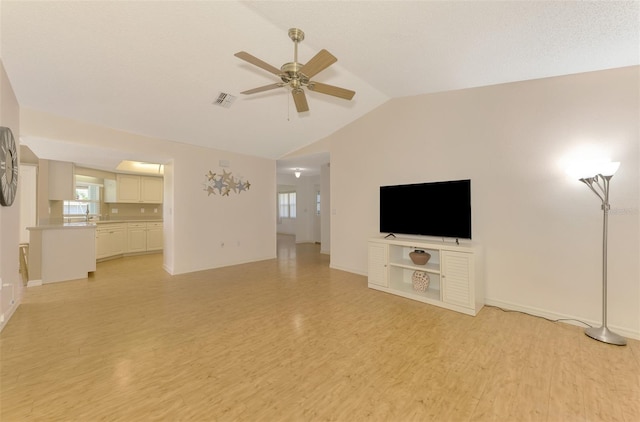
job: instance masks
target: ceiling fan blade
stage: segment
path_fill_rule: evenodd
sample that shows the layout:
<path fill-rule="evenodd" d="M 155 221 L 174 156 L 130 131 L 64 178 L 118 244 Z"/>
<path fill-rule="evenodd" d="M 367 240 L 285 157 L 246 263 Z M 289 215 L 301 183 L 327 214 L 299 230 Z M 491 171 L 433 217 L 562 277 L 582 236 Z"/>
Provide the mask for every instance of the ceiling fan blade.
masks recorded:
<path fill-rule="evenodd" d="M 337 58 L 324 49 L 319 52 L 312 58 L 300 69 L 300 73 L 302 73 L 309 78 L 311 78 L 321 71 L 325 69 L 337 61 Z"/>
<path fill-rule="evenodd" d="M 279 83 L 273 83 L 275 84 L 271 84 L 264 86 L 259 87 L 245 91 L 241 92 L 241 94 L 249 95 L 278 88 L 282 87 L 285 84 Z"/>
<path fill-rule="evenodd" d="M 307 102 L 305 92 L 301 89 L 297 90 L 292 90 L 292 93 L 294 101 L 296 106 L 297 112 L 302 112 L 309 111 L 308 103 Z"/>
<path fill-rule="evenodd" d="M 282 73 L 281 70 L 265 62 L 246 52 L 242 51 L 233 55 L 247 62 L 263 69 L 278 76 Z"/>
<path fill-rule="evenodd" d="M 331 85 L 321 83 L 313 81 L 308 84 L 308 89 L 312 90 L 312 91 L 337 97 L 348 100 L 351 100 L 355 94 L 355 91 L 350 90 Z"/>

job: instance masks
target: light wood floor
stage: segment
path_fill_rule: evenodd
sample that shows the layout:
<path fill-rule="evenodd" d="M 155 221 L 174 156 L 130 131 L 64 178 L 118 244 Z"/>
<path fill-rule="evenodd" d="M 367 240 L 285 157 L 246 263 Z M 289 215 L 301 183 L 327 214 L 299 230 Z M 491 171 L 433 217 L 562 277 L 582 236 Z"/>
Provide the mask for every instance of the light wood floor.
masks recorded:
<path fill-rule="evenodd" d="M 319 254 L 319 245 L 284 243 L 279 245 L 279 259 L 171 277 L 161 270 L 161 255 L 136 256 L 100 263 L 93 278 L 27 289 L 23 303 L 0 335 L 1 421 L 234 421 L 560 421 L 640 421 L 640 341 L 631 341 L 623 348 L 588 339 L 578 327 L 485 307 L 475 318 L 366 288 L 366 277 L 329 269 L 327 256 Z"/>

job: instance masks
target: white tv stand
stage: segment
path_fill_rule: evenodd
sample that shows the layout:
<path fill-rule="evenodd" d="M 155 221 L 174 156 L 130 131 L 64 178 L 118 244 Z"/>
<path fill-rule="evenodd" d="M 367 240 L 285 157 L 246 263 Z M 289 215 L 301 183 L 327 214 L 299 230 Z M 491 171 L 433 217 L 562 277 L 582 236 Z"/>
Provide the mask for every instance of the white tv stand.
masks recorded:
<path fill-rule="evenodd" d="M 425 240 L 406 238 L 385 239 L 381 237 L 368 239 L 368 287 L 374 289 L 475 316 L 484 305 L 484 285 L 483 281 L 480 250 L 477 246 Z M 428 272 L 430 283 L 428 289 L 422 293 L 413 289 L 412 276 L 415 270 Z M 409 257 L 409 253 L 417 249 L 423 250 L 432 256 L 426 265 L 415 265 Z"/>

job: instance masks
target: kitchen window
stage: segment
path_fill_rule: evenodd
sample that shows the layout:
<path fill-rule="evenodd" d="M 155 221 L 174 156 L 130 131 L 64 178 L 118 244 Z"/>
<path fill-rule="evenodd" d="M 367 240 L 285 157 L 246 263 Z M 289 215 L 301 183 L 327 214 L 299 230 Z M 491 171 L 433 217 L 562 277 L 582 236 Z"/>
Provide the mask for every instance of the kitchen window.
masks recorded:
<path fill-rule="evenodd" d="M 89 216 L 100 216 L 100 185 L 85 182 L 81 183 L 76 182 L 75 195 L 76 200 L 65 200 L 64 203 L 63 214 L 65 218 L 72 217 L 86 217 L 88 208 Z"/>

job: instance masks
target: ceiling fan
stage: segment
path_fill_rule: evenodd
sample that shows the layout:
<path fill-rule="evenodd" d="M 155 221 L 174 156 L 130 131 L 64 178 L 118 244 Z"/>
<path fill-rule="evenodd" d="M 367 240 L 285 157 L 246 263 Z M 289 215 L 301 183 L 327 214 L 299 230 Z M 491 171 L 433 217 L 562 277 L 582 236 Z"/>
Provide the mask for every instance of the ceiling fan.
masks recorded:
<path fill-rule="evenodd" d="M 267 63 L 244 51 L 238 52 L 235 56 L 267 71 L 279 77 L 282 82 L 275 83 L 241 92 L 246 95 L 262 92 L 281 87 L 290 87 L 297 112 L 304 112 L 309 110 L 304 88 L 320 93 L 329 95 L 348 100 L 353 98 L 355 91 L 350 90 L 310 80 L 311 78 L 337 61 L 336 57 L 324 49 L 319 52 L 305 64 L 298 62 L 298 43 L 304 40 L 304 31 L 292 27 L 288 32 L 289 37 L 294 43 L 294 58 L 293 62 L 286 63 L 279 69 Z"/>

